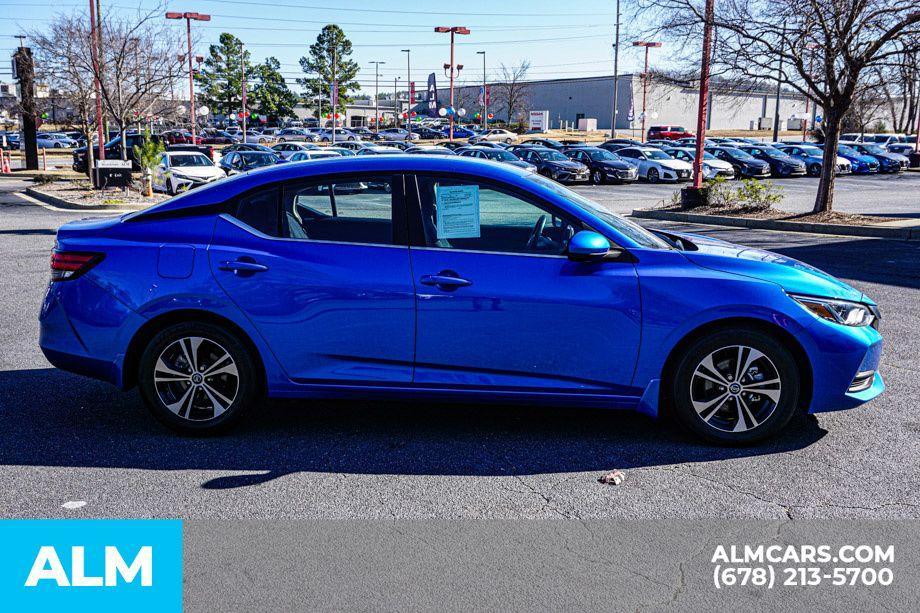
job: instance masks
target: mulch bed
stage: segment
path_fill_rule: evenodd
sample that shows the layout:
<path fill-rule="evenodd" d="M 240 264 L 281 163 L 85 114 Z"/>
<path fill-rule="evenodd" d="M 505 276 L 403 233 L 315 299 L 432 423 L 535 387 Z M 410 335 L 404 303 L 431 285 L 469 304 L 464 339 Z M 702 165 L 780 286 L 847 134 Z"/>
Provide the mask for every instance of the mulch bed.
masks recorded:
<path fill-rule="evenodd" d="M 792 213 L 776 209 L 748 209 L 733 207 L 703 207 L 687 208 L 668 206 L 657 209 L 662 211 L 708 215 L 714 215 L 754 219 L 779 220 L 806 223 L 839 224 L 852 225 L 868 225 L 903 220 L 901 218 L 842 213 L 838 212 L 806 213 Z"/>

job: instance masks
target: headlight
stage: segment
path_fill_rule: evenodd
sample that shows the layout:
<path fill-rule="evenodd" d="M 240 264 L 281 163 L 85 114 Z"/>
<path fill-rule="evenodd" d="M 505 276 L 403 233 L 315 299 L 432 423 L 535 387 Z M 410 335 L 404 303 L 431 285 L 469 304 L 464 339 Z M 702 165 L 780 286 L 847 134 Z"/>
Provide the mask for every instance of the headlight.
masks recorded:
<path fill-rule="evenodd" d="M 789 294 L 792 298 L 807 310 L 817 317 L 847 326 L 862 327 L 871 325 L 876 317 L 867 305 L 860 303 L 841 300 Z"/>

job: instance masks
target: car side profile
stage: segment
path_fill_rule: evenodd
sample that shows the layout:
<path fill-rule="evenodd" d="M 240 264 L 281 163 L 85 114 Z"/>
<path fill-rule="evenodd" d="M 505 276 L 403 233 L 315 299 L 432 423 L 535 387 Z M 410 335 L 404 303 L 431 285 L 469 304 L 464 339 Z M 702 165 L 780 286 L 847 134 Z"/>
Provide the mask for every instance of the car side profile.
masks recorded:
<path fill-rule="evenodd" d="M 827 274 L 788 257 L 699 236 L 646 230 L 548 179 L 509 165 L 470 158 L 397 154 L 287 163 L 235 176 L 121 217 L 70 222 L 59 229 L 51 261 L 51 279 L 39 315 L 41 349 L 53 365 L 125 388 L 135 387 L 158 420 L 184 433 L 219 430 L 260 409 L 260 398 L 347 398 L 539 404 L 637 410 L 651 416 L 670 415 L 704 440 L 739 445 L 776 435 L 797 411 L 821 412 L 854 407 L 881 394 L 879 309 L 866 295 Z"/>

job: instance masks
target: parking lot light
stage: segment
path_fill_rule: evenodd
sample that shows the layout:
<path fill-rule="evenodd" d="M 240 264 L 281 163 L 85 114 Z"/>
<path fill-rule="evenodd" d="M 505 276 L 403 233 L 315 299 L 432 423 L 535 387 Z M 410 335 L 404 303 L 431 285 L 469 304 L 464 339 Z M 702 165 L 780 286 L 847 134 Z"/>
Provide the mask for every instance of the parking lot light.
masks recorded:
<path fill-rule="evenodd" d="M 646 108 L 648 81 L 649 59 L 649 48 L 657 48 L 662 46 L 662 42 L 639 41 L 635 41 L 632 46 L 639 47 L 645 47 L 645 52 L 644 69 L 642 83 L 643 81 L 642 114 L 642 140 L 646 140 Z"/>
<path fill-rule="evenodd" d="M 193 144 L 194 144 L 196 135 L 196 118 L 195 105 L 193 55 L 192 51 L 191 28 L 190 23 L 192 20 L 201 21 L 211 21 L 211 16 L 207 14 L 203 14 L 195 12 L 167 12 L 165 16 L 168 19 L 185 19 L 187 27 L 188 63 L 189 80 L 190 110 L 190 126 Z"/>
<path fill-rule="evenodd" d="M 453 111 L 454 105 L 454 84 L 455 76 L 459 76 L 459 74 L 462 69 L 462 65 L 456 65 L 456 71 L 455 68 L 454 53 L 455 35 L 469 35 L 471 31 L 467 28 L 462 26 L 452 26 L 450 27 L 441 26 L 433 28 L 436 33 L 450 33 L 450 63 L 445 65 L 445 70 L 449 70 L 450 84 L 450 107 Z M 453 142 L 454 122 L 454 113 L 451 113 L 449 119 L 449 140 Z"/>

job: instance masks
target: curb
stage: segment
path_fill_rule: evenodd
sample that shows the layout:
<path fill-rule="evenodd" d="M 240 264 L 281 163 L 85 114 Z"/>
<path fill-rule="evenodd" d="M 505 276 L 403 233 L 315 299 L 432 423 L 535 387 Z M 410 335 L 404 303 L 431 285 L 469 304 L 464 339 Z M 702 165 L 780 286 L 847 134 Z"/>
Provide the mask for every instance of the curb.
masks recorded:
<path fill-rule="evenodd" d="M 646 210 L 636 209 L 631 212 L 631 217 L 711 225 L 809 233 L 907 240 L 920 240 L 920 223 L 907 227 L 854 226 L 839 224 L 806 223 L 782 220 L 772 220 L 756 219 L 728 216 L 721 216 L 654 210 Z"/>
<path fill-rule="evenodd" d="M 126 210 L 140 210 L 147 206 L 135 208 L 131 205 L 122 204 L 118 205 L 80 205 L 64 199 L 44 193 L 33 188 L 26 188 L 24 193 L 34 199 L 59 209 L 90 212 L 95 211 L 117 211 L 122 212 Z"/>

